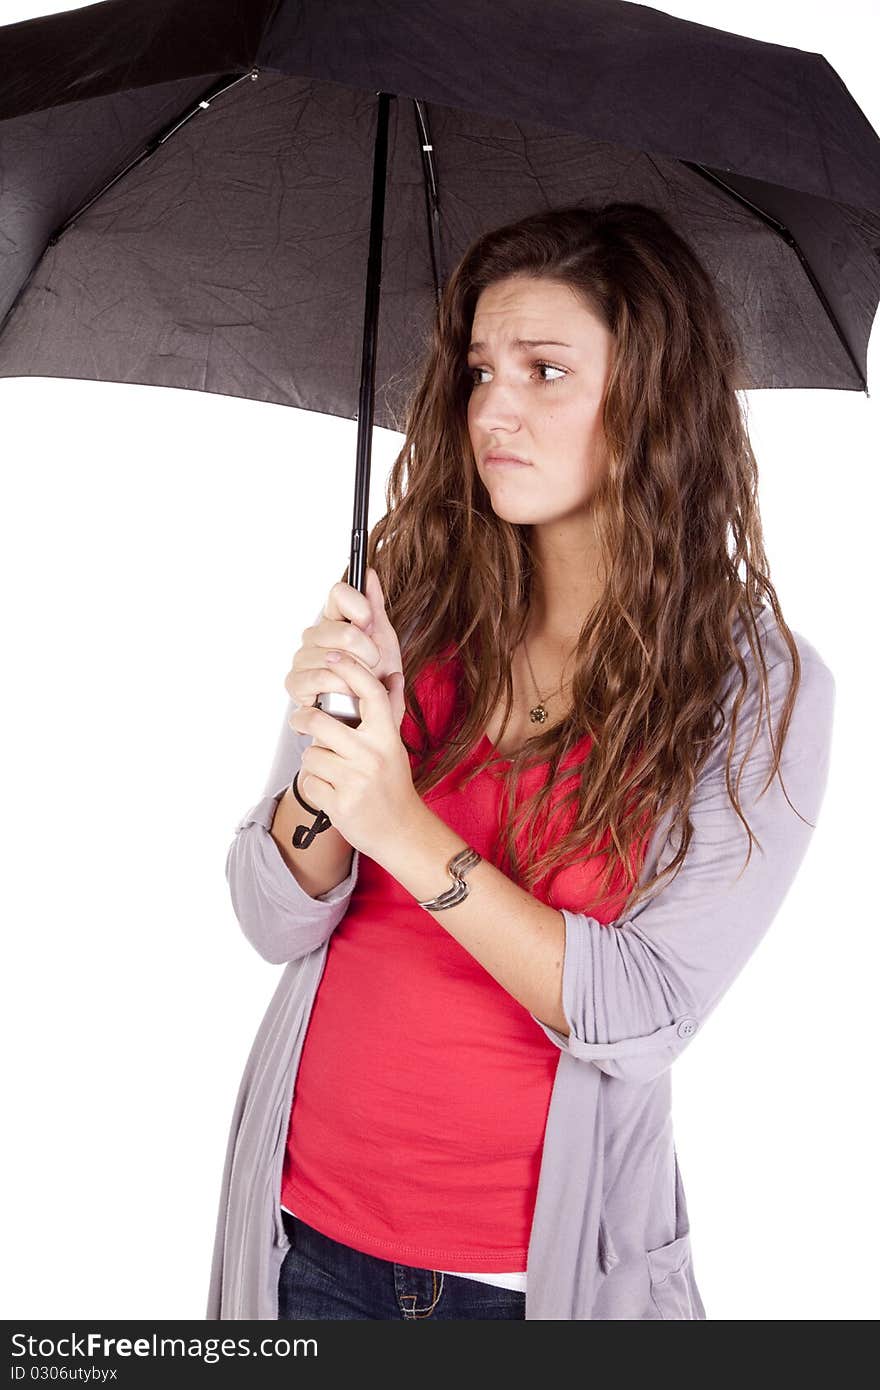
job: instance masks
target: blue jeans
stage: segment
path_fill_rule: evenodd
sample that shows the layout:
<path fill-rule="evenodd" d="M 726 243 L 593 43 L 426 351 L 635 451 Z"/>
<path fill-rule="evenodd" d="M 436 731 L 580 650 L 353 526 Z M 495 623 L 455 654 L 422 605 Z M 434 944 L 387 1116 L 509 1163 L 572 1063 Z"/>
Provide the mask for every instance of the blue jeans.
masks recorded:
<path fill-rule="evenodd" d="M 284 1209 L 281 1214 L 291 1245 L 281 1265 L 278 1288 L 279 1320 L 371 1319 L 375 1320 L 432 1318 L 444 1320 L 467 1319 L 525 1319 L 525 1292 L 428 1269 L 395 1263 L 359 1251 L 324 1235 Z"/>

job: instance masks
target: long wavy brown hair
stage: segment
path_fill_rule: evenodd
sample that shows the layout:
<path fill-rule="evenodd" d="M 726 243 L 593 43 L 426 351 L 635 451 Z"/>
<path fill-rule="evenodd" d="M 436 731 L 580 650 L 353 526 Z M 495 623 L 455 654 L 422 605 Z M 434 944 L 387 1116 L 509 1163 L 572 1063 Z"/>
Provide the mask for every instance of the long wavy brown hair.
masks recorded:
<path fill-rule="evenodd" d="M 420 795 L 440 783 L 479 742 L 503 691 L 506 723 L 513 703 L 511 660 L 526 631 L 536 567 L 530 528 L 498 518 L 478 473 L 466 425 L 471 383 L 467 353 L 476 301 L 485 287 L 514 274 L 566 282 L 614 336 L 602 418 L 610 466 L 594 502 L 606 585 L 602 599 L 585 618 L 574 654 L 570 709 L 565 719 L 531 738 L 510 760 L 503 787 L 507 807 L 515 806 L 514 789 L 525 767 L 547 762 L 544 782 L 502 825 L 502 858 L 511 876 L 527 889 L 577 859 L 603 860 L 602 903 L 628 889 L 625 911 L 681 867 L 693 834 L 689 811 L 698 775 L 725 721 L 718 694 L 734 663 L 742 681 L 733 707 L 726 770 L 727 792 L 748 833 L 748 862 L 754 837 L 731 781 L 731 761 L 749 676 L 735 636 L 744 628 L 769 706 L 766 668 L 756 621 L 766 594 L 792 658 L 793 672 L 766 790 L 777 771 L 801 675 L 798 650 L 770 582 L 759 513 L 757 466 L 738 392 L 746 378 L 738 335 L 711 279 L 692 248 L 657 211 L 636 202 L 552 208 L 492 230 L 472 243 L 443 290 L 418 381 L 404 416 L 404 440 L 386 484 L 387 513 L 370 530 L 366 562 L 380 575 L 388 616 L 402 642 L 406 706 L 420 733 L 413 776 Z M 418 675 L 452 644 L 460 663 L 461 691 L 451 726 L 432 735 L 414 688 Z M 672 807 L 681 840 L 675 859 L 639 889 L 633 865 L 646 828 Z M 549 808 L 548 789 L 566 785 L 571 830 L 539 854 Z M 587 734 L 593 739 L 588 756 L 559 776 L 561 760 Z M 515 843 L 525 825 L 528 850 L 521 864 Z M 490 752 L 472 776 L 498 757 Z"/>

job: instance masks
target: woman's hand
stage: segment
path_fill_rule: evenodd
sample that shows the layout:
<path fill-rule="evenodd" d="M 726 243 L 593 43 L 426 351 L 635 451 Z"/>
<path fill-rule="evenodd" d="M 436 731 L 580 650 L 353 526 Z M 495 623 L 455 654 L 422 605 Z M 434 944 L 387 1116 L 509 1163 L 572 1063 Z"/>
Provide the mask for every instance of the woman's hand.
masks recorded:
<path fill-rule="evenodd" d="M 395 692 L 389 693 L 384 684 L 351 653 L 341 653 L 339 661 L 329 668 L 340 674 L 359 701 L 361 724 L 354 729 L 319 708 L 299 708 L 290 717 L 291 728 L 314 736 L 314 741 L 303 753 L 298 785 L 309 804 L 325 812 L 336 829 L 352 847 L 381 862 L 382 847 L 407 824 L 422 801 L 413 785 L 409 756 L 399 736 L 400 721 L 393 707 Z M 403 673 L 394 671 L 391 678 L 402 701 Z"/>
<path fill-rule="evenodd" d="M 342 580 L 334 584 L 325 603 L 321 621 L 302 632 L 303 643 L 294 655 L 291 668 L 284 682 L 287 692 L 300 707 L 313 706 L 318 693 L 354 694 L 338 666 L 327 662 L 327 653 L 336 650 L 355 658 L 379 680 L 385 682 L 398 730 L 404 714 L 402 659 L 397 635 L 386 614 L 384 596 L 376 571 L 368 566 L 365 595 Z M 302 794 L 309 799 L 305 787 Z"/>

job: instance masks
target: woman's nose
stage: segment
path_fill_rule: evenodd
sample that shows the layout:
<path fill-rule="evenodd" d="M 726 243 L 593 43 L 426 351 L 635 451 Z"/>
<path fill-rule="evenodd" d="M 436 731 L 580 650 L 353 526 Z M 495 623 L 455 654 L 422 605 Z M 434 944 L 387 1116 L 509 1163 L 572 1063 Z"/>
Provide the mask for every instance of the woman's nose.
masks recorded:
<path fill-rule="evenodd" d="M 490 431 L 497 425 L 509 428 L 518 421 L 520 411 L 515 388 L 494 381 L 481 386 L 479 399 L 472 403 L 472 419 L 484 429 Z"/>

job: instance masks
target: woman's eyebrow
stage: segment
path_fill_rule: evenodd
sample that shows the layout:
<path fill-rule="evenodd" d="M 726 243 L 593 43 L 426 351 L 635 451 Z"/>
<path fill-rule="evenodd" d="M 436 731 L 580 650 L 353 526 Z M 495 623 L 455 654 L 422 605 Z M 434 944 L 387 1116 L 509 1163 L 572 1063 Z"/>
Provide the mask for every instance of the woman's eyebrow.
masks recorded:
<path fill-rule="evenodd" d="M 513 340 L 513 347 L 520 351 L 548 345 L 568 347 L 573 345 L 556 340 L 529 340 L 518 338 Z M 469 344 L 468 352 L 480 351 L 486 348 L 486 343 L 482 341 L 474 341 Z"/>

